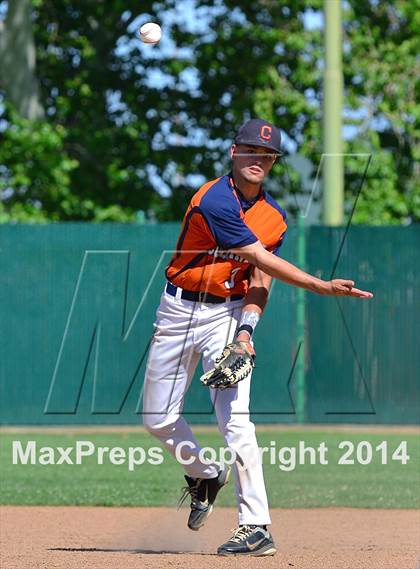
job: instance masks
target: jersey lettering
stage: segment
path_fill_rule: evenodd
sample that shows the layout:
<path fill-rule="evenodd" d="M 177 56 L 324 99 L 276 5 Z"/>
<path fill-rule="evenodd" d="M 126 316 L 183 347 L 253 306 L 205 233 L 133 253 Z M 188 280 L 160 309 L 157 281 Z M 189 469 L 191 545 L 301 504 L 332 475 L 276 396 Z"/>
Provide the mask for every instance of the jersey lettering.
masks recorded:
<path fill-rule="evenodd" d="M 235 277 L 237 273 L 242 269 L 239 268 L 234 268 L 231 273 L 231 277 L 229 281 L 225 281 L 225 286 L 227 289 L 231 289 L 234 288 L 235 282 Z"/>

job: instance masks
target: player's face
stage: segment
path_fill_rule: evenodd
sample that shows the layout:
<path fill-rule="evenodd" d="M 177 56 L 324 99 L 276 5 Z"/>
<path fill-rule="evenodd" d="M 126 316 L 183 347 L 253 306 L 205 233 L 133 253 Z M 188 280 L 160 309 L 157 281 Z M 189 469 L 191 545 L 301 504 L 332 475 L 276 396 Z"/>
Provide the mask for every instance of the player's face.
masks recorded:
<path fill-rule="evenodd" d="M 263 147 L 239 144 L 241 145 L 232 145 L 231 150 L 231 157 L 233 161 L 234 170 L 239 173 L 248 183 L 259 185 L 261 184 L 264 178 L 270 171 L 276 159 L 277 155 L 268 151 Z"/>

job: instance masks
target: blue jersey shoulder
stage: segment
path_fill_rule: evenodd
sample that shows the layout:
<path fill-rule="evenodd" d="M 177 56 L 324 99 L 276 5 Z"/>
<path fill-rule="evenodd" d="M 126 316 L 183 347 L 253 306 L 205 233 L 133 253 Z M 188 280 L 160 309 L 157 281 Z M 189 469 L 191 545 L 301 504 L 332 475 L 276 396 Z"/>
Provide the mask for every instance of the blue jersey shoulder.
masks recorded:
<path fill-rule="evenodd" d="M 257 238 L 244 222 L 241 217 L 241 209 L 229 182 L 228 176 L 224 176 L 212 185 L 201 198 L 200 202 L 198 206 L 204 216 L 218 246 L 224 249 L 246 246 L 257 241 Z"/>
<path fill-rule="evenodd" d="M 218 215 L 227 210 L 236 213 L 240 216 L 240 206 L 233 192 L 227 176 L 223 176 L 207 190 L 205 194 L 201 198 L 199 206 L 203 211 Z"/>

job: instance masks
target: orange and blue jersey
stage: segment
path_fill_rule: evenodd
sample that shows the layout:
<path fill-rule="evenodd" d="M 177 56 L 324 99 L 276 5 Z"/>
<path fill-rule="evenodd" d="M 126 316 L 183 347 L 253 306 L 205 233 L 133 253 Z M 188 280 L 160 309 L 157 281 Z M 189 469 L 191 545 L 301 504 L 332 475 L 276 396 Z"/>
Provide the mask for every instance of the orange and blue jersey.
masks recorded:
<path fill-rule="evenodd" d="M 194 195 L 185 214 L 175 253 L 165 271 L 168 281 L 181 288 L 192 291 L 204 291 L 218 296 L 245 295 L 248 288 L 248 282 L 253 265 L 239 256 L 229 252 L 230 249 L 241 247 L 255 243 L 258 239 L 268 251 L 277 254 L 282 243 L 287 229 L 287 220 L 285 212 L 273 198 L 262 188 L 258 196 L 250 201 L 246 201 L 235 184 L 231 173 L 206 183 Z"/>

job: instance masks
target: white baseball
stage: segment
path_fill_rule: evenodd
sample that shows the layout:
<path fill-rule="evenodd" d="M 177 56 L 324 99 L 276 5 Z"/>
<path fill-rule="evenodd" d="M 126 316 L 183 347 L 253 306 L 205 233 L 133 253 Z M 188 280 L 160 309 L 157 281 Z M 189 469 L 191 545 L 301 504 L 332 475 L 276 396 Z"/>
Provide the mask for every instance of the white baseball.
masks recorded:
<path fill-rule="evenodd" d="M 139 35 L 142 42 L 149 44 L 156 44 L 160 41 L 162 33 L 161 28 L 158 24 L 151 22 L 143 24 L 140 28 Z"/>

